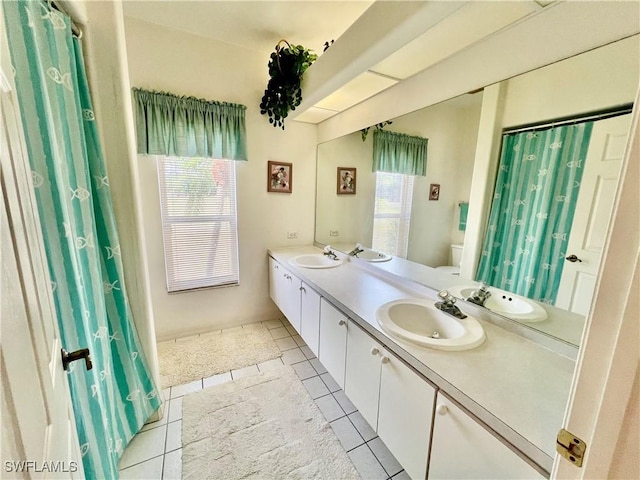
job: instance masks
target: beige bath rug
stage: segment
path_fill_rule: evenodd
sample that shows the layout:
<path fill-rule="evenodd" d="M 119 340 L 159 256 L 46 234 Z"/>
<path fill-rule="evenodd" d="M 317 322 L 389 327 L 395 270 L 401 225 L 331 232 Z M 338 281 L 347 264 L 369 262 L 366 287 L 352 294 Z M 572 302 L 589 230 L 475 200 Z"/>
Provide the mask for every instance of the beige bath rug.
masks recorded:
<path fill-rule="evenodd" d="M 183 450 L 182 455 L 182 480 L 209 479 L 333 479 L 359 479 L 358 474 L 339 441 L 291 367 L 284 366 L 275 370 L 225 383 L 185 396 L 183 402 L 182 437 Z"/>
<path fill-rule="evenodd" d="M 188 383 L 198 379 L 259 363 L 282 356 L 280 350 L 273 340 L 268 330 L 261 323 L 256 323 L 175 341 L 162 342 L 158 344 L 159 365 L 162 388 Z"/>

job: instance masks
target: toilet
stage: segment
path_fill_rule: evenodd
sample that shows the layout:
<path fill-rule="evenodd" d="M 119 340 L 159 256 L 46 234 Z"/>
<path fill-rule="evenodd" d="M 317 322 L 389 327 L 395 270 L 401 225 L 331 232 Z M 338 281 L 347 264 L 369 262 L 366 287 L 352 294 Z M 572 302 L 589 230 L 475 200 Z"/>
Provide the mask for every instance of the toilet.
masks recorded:
<path fill-rule="evenodd" d="M 462 258 L 462 253 L 463 245 L 459 244 L 453 244 L 450 246 L 451 250 L 451 259 L 453 265 L 449 266 L 440 266 L 435 268 L 445 273 L 448 273 L 452 275 L 460 275 L 460 265 Z"/>

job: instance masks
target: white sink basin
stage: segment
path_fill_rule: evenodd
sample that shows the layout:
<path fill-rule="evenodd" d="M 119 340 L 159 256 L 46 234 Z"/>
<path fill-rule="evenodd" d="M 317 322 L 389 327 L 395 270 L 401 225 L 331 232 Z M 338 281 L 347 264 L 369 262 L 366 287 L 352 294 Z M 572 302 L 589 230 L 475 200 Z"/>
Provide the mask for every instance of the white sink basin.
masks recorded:
<path fill-rule="evenodd" d="M 365 250 L 355 255 L 358 258 L 370 262 L 383 262 L 391 260 L 391 256 L 387 254 L 373 250 Z"/>
<path fill-rule="evenodd" d="M 340 266 L 343 262 L 342 258 L 335 260 L 323 254 L 303 254 L 289 260 L 289 263 L 297 267 L 320 269 L 323 268 L 330 268 Z"/>
<path fill-rule="evenodd" d="M 532 323 L 544 321 L 547 317 L 547 313 L 545 309 L 536 302 L 526 298 L 497 288 L 489 287 L 488 289 L 491 295 L 485 303 L 484 307 L 494 312 L 510 318 L 524 322 Z M 479 287 L 467 285 L 449 288 L 449 293 L 457 297 L 466 299 L 470 296 L 472 292 Z"/>
<path fill-rule="evenodd" d="M 376 312 L 376 319 L 384 331 L 393 337 L 397 337 L 415 344 L 435 349 L 452 351 L 472 349 L 482 344 L 485 338 L 484 330 L 478 321 L 470 316 L 460 320 L 437 309 L 433 301 L 426 299 L 410 298 L 391 301 L 378 308 Z"/>

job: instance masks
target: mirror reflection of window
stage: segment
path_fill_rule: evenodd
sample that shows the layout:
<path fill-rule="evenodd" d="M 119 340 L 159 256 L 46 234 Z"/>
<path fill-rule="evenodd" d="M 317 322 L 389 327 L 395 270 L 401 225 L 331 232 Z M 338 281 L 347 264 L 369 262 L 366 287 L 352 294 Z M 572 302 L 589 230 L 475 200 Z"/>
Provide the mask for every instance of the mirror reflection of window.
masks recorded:
<path fill-rule="evenodd" d="M 399 257 L 406 258 L 407 254 L 414 180 L 414 176 L 392 173 L 376 172 L 376 183 L 372 248 Z"/>

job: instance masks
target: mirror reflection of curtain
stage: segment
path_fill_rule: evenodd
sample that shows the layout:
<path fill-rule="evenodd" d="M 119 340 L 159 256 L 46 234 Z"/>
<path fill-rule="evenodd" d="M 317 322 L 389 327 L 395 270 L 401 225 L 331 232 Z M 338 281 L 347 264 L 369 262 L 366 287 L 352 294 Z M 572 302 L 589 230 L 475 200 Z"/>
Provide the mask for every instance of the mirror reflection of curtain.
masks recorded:
<path fill-rule="evenodd" d="M 412 136 L 400 133 L 375 129 L 373 140 L 373 158 L 372 171 L 376 173 L 376 186 L 372 248 L 393 255 L 406 258 L 408 247 L 409 231 L 413 190 L 414 176 L 426 176 L 426 168 L 428 139 L 417 136 Z"/>
<path fill-rule="evenodd" d="M 560 126 L 543 130 L 504 134 L 498 176 L 486 235 L 478 269 L 477 280 L 520 295 L 550 304 L 555 302 L 567 250 L 567 246 L 593 124 L 593 121 Z"/>
<path fill-rule="evenodd" d="M 93 366 L 88 372 L 80 361 L 70 364 L 68 376 L 85 474 L 90 478 L 118 478 L 118 461 L 128 443 L 149 417 L 161 405 L 160 393 L 155 386 L 143 352 L 130 310 L 108 178 L 85 71 L 80 40 L 72 35 L 69 18 L 42 1 L 4 2 L 5 19 L 32 178 L 52 285 L 51 289 L 63 346 L 68 352 L 89 347 Z"/>

